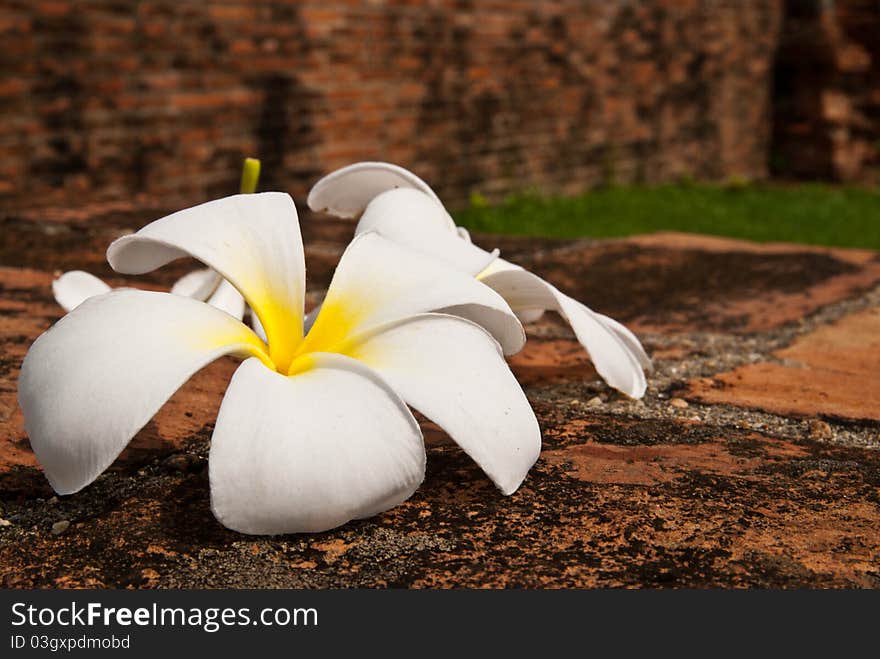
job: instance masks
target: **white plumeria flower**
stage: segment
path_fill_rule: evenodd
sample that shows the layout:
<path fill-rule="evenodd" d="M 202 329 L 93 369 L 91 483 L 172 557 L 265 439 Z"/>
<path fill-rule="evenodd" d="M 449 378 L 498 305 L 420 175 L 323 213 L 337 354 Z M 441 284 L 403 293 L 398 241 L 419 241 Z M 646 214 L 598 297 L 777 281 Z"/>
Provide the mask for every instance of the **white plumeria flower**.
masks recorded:
<path fill-rule="evenodd" d="M 475 274 L 478 279 L 498 292 L 524 323 L 538 320 L 545 310 L 557 311 L 570 324 L 579 341 L 589 354 L 599 375 L 612 387 L 634 398 L 642 398 L 646 389 L 645 371 L 651 371 L 651 361 L 636 336 L 620 323 L 591 309 L 561 292 L 551 284 L 518 266 L 500 258 L 493 259 L 486 268 L 478 269 L 474 265 L 493 255 L 471 244 L 468 231 L 456 225 L 431 188 L 415 174 L 395 165 L 379 162 L 362 162 L 345 167 L 326 176 L 317 182 L 309 193 L 308 204 L 311 209 L 349 218 L 361 217 L 354 234 L 373 231 L 406 246 L 443 259 L 458 269 Z"/>
<path fill-rule="evenodd" d="M 526 340 L 521 325 L 501 296 L 476 280 L 370 232 L 355 239 L 344 252 L 312 331 L 303 337 L 304 255 L 295 205 L 286 193 L 233 195 L 172 214 L 112 243 L 106 255 L 112 267 L 123 274 L 142 274 L 183 256 L 193 256 L 231 282 L 259 317 L 269 339 L 266 343 L 244 324 L 212 306 L 188 297 L 140 290 L 116 290 L 87 299 L 35 341 L 24 360 L 19 381 L 19 400 L 32 446 L 53 488 L 60 494 L 74 493 L 93 481 L 184 382 L 205 365 L 226 354 L 242 357 L 223 399 L 212 437 L 209 466 L 212 511 L 222 524 L 240 532 L 256 534 L 321 531 L 384 511 L 407 499 L 424 479 L 425 451 L 421 434 L 407 403 L 441 426 L 479 465 L 506 495 L 516 490 L 540 454 L 539 424 L 501 353 L 518 351 Z M 431 312 L 452 308 L 457 315 Z"/>
<path fill-rule="evenodd" d="M 210 268 L 194 270 L 180 278 L 171 288 L 171 293 L 188 297 L 205 302 L 228 313 L 239 320 L 244 317 L 246 304 L 243 297 L 232 285 Z M 87 272 L 77 270 L 64 273 L 53 281 L 52 286 L 54 296 L 59 305 L 68 312 L 77 307 L 88 298 L 110 292 L 112 288 L 99 278 Z"/>

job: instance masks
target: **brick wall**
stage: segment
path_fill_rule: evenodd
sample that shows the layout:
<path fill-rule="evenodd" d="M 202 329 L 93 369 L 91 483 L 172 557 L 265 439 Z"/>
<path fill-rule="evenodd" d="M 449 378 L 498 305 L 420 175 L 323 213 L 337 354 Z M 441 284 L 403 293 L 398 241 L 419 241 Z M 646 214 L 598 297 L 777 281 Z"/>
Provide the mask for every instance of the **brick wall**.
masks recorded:
<path fill-rule="evenodd" d="M 783 19 L 775 71 L 774 122 L 771 158 L 774 173 L 782 176 L 802 178 L 826 178 L 839 181 L 880 182 L 880 0 L 786 0 L 783 6 Z"/>
<path fill-rule="evenodd" d="M 772 77 L 784 0 L 607 0 L 354 1 L 4 0 L 0 7 L 0 207 L 124 198 L 139 193 L 193 202 L 235 190 L 240 159 L 251 154 L 264 160 L 264 188 L 284 189 L 301 196 L 314 179 L 330 169 L 359 159 L 386 159 L 413 168 L 455 204 L 477 191 L 490 197 L 529 187 L 570 193 L 606 181 L 661 181 L 686 176 L 715 179 L 766 176 L 772 129 Z"/>
<path fill-rule="evenodd" d="M 838 53 L 836 63 L 841 73 L 836 88 L 839 94 L 848 100 L 848 116 L 835 128 L 831 139 L 840 146 L 835 155 L 835 168 L 840 179 L 861 179 L 880 184 L 880 0 L 847 0 L 837 2 L 836 13 Z"/>

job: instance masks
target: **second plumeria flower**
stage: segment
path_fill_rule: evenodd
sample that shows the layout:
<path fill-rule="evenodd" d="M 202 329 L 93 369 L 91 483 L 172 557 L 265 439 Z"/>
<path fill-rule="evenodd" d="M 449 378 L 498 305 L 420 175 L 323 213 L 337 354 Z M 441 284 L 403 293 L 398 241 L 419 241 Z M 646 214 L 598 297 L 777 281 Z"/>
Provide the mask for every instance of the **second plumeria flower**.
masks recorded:
<path fill-rule="evenodd" d="M 137 290 L 117 290 L 89 298 L 36 340 L 25 358 L 19 383 L 19 399 L 32 446 L 54 490 L 65 495 L 82 489 L 104 471 L 173 393 L 197 371 L 223 354 L 244 357 L 226 391 L 213 432 L 209 460 L 212 511 L 225 526 L 246 533 L 316 532 L 384 511 L 408 498 L 424 479 L 425 451 L 420 431 L 407 403 L 438 424 L 474 459 L 506 495 L 517 489 L 540 452 L 540 432 L 532 409 L 501 355 L 517 351 L 525 340 L 521 325 L 501 296 L 472 278 L 370 232 L 359 237 L 345 250 L 312 330 L 304 337 L 305 266 L 300 229 L 293 200 L 283 192 L 231 196 L 175 213 L 114 242 L 107 251 L 111 267 L 124 274 L 143 274 L 181 257 L 193 256 L 235 286 L 259 318 L 268 338 L 265 342 L 241 322 L 211 306 L 189 297 Z M 435 312 L 454 308 L 456 316 Z"/>
<path fill-rule="evenodd" d="M 550 283 L 514 264 L 497 257 L 497 251 L 490 253 L 473 244 L 467 231 L 456 225 L 433 190 L 420 178 L 411 172 L 393 164 L 380 162 L 362 162 L 345 167 L 329 174 L 315 184 L 309 194 L 308 203 L 312 210 L 324 211 L 343 217 L 360 218 L 354 234 L 374 231 L 398 243 L 445 261 L 458 270 L 473 275 L 500 294 L 524 322 L 536 321 L 546 310 L 556 311 L 570 324 L 577 338 L 589 354 L 599 375 L 611 386 L 634 398 L 643 397 L 647 385 L 645 371 L 651 371 L 651 361 L 636 336 L 627 328 L 613 319 L 597 312 L 560 291 Z"/>

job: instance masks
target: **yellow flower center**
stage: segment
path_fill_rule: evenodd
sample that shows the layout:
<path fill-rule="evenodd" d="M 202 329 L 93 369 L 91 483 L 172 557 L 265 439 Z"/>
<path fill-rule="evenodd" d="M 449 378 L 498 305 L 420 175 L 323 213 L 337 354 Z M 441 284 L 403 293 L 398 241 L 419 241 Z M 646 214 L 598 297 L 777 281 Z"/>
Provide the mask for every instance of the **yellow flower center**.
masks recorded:
<path fill-rule="evenodd" d="M 264 301 L 260 304 L 261 320 L 268 339 L 268 353 L 262 361 L 281 374 L 293 375 L 307 371 L 313 367 L 314 361 L 311 355 L 317 352 L 330 352 L 350 356 L 351 340 L 366 312 L 366 305 L 355 297 L 346 297 L 330 294 L 325 301 L 312 327 L 306 336 L 301 338 L 302 330 L 292 319 L 294 315 L 276 305 L 268 304 Z"/>
<path fill-rule="evenodd" d="M 293 352 L 292 360 L 287 370 L 289 375 L 303 372 L 311 367 L 312 361 L 310 354 L 318 352 L 329 352 L 347 355 L 349 345 L 355 329 L 362 317 L 362 308 L 357 304 L 347 303 L 336 296 L 327 296 L 311 329 Z"/>

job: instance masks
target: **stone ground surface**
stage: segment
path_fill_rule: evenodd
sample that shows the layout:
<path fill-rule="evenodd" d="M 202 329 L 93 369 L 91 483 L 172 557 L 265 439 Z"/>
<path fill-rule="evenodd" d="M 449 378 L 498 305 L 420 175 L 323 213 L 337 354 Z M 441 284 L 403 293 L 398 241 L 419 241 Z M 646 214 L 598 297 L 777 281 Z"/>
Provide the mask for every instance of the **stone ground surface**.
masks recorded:
<path fill-rule="evenodd" d="M 594 307 L 625 322 L 641 335 L 657 366 L 644 401 L 628 400 L 602 385 L 567 326 L 549 317 L 528 328 L 531 341 L 512 362 L 538 415 L 543 432 L 543 454 L 522 487 L 511 497 L 501 496 L 479 470 L 437 427 L 424 423 L 429 452 L 426 482 L 408 502 L 381 516 L 318 535 L 256 538 L 230 532 L 214 521 L 209 508 L 207 458 L 213 421 L 234 363 L 223 359 L 196 375 L 141 432 L 113 468 L 79 494 L 55 498 L 30 451 L 15 396 L 19 366 L 29 344 L 62 314 L 49 291 L 54 271 L 81 268 L 124 284 L 104 263 L 103 252 L 109 240 L 163 214 L 164 209 L 143 202 L 136 210 L 124 205 L 33 212 L 0 219 L 0 535 L 0 585 L 11 588 L 46 587 L 186 588 L 236 587 L 880 587 L 880 277 L 880 254 L 863 251 L 752 243 L 678 234 L 643 236 L 626 240 L 561 242 L 491 237 L 479 238 Z M 351 224 L 309 217 L 304 222 L 312 303 L 320 295 L 348 238 Z M 167 286 L 191 265 L 180 262 L 140 280 L 153 288 Z"/>

